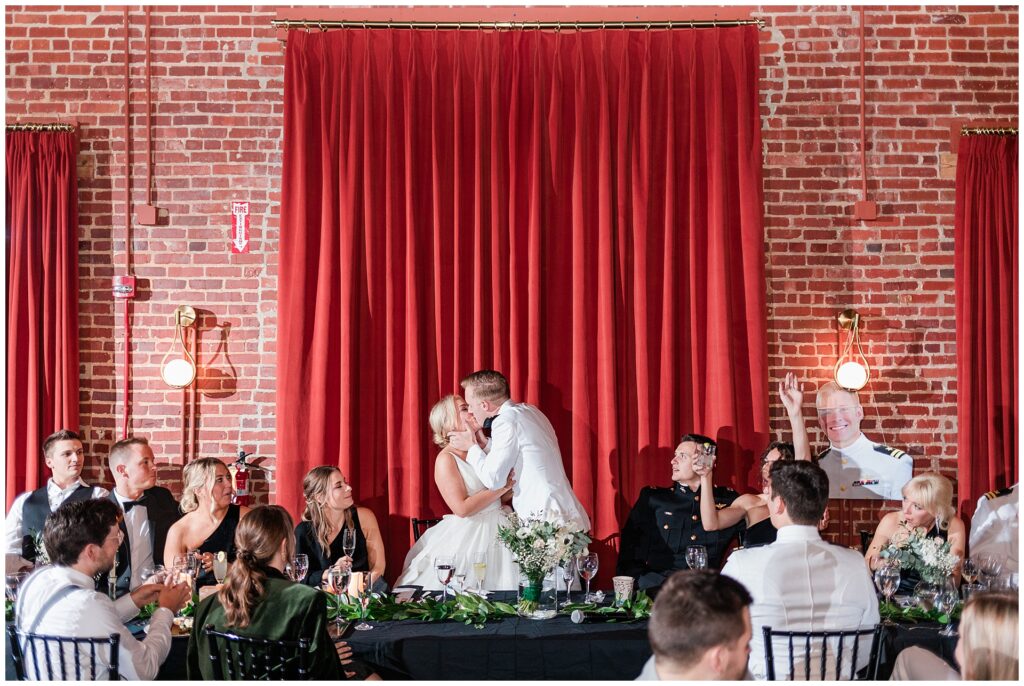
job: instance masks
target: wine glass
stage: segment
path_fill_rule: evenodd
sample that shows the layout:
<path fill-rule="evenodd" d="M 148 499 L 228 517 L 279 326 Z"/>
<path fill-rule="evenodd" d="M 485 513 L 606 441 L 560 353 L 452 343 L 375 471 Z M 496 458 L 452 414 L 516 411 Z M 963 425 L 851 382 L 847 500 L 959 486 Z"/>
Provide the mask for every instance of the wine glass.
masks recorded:
<path fill-rule="evenodd" d="M 579 571 L 581 576 L 586 581 L 586 592 L 584 598 L 584 602 L 599 602 L 598 597 L 590 593 L 590 581 L 596 575 L 599 565 L 599 559 L 597 553 L 591 553 L 578 556 L 577 561 Z"/>
<path fill-rule="evenodd" d="M 892 599 L 899 586 L 900 580 L 900 568 L 896 565 L 886 565 L 879 568 L 876 574 L 880 581 L 881 589 L 887 603 L 892 603 Z M 886 618 L 885 623 L 891 625 L 895 623 Z"/>
<path fill-rule="evenodd" d="M 710 443 L 705 443 L 700 446 L 695 454 L 694 466 L 698 468 L 703 468 L 709 470 L 713 468 L 715 462 L 716 446 Z"/>
<path fill-rule="evenodd" d="M 218 584 L 223 583 L 227 573 L 228 565 L 227 555 L 225 551 L 220 551 L 215 554 L 213 565 L 213 573 Z"/>
<path fill-rule="evenodd" d="M 482 592 L 486 576 L 487 564 L 487 554 L 483 552 L 478 552 L 473 555 L 471 560 L 474 579 L 476 580 L 476 591 Z"/>
<path fill-rule="evenodd" d="M 977 563 L 983 579 L 987 585 L 991 586 L 1002 570 L 1003 563 L 1000 556 L 991 554 L 986 554 L 976 558 Z"/>
<path fill-rule="evenodd" d="M 938 633 L 942 636 L 954 636 L 957 634 L 953 629 L 952 612 L 959 600 L 959 594 L 955 582 L 952 577 L 948 577 L 940 586 L 937 594 L 935 598 L 935 605 L 937 610 L 942 614 L 947 615 L 948 623 L 944 629 Z"/>
<path fill-rule="evenodd" d="M 151 567 L 142 567 L 140 574 L 140 578 L 143 584 L 163 584 L 165 581 L 168 573 L 166 568 L 162 565 L 158 565 Z"/>
<path fill-rule="evenodd" d="M 708 563 L 706 547 L 702 545 L 687 546 L 686 553 L 686 558 L 687 564 L 690 569 L 703 569 L 707 567 Z"/>
<path fill-rule="evenodd" d="M 342 622 L 341 613 L 342 594 L 345 589 L 348 573 L 333 566 L 327 570 L 325 578 L 327 589 L 336 596 L 338 607 L 335 619 L 335 624 L 340 636 L 340 631 Z"/>
<path fill-rule="evenodd" d="M 292 579 L 296 582 L 301 582 L 305 577 L 309 567 L 308 556 L 305 554 L 297 554 L 292 560 L 291 565 Z"/>
<path fill-rule="evenodd" d="M 26 579 L 29 574 L 28 572 L 19 572 L 6 575 L 6 592 L 5 590 L 6 599 L 12 602 L 16 600 L 18 590 L 23 581 Z"/>
<path fill-rule="evenodd" d="M 561 575 L 566 587 L 566 604 L 570 603 L 571 599 L 571 583 L 575 580 L 577 563 L 575 558 L 570 557 L 562 562 L 560 569 Z"/>
<path fill-rule="evenodd" d="M 353 573 L 353 578 L 357 587 L 357 596 L 360 603 L 360 623 L 353 628 L 360 631 L 369 630 L 374 627 L 366 621 L 368 613 L 368 609 L 372 596 L 373 577 L 370 571 Z"/>
<path fill-rule="evenodd" d="M 973 558 L 968 558 L 964 560 L 961 569 L 961 575 L 966 585 L 974 584 L 977 579 L 980 572 L 978 562 Z"/>
<path fill-rule="evenodd" d="M 454 560 L 453 556 L 438 556 L 434 558 L 434 564 L 438 579 L 443 587 L 443 602 L 447 601 L 448 584 L 450 583 L 456 571 Z"/>
<path fill-rule="evenodd" d="M 356 534 L 355 530 L 346 527 L 342 533 L 342 548 L 345 555 L 351 558 L 354 553 L 356 546 Z"/>

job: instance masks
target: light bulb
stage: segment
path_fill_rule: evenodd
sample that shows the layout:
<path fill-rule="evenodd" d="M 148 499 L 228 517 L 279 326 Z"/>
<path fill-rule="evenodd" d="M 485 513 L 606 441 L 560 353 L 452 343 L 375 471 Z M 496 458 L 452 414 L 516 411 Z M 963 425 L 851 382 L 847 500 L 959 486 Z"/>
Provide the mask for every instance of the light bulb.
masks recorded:
<path fill-rule="evenodd" d="M 835 377 L 838 384 L 845 389 L 854 391 L 859 390 L 866 385 L 868 378 L 868 373 L 864 366 L 858 362 L 853 361 L 849 361 L 842 364 L 836 372 Z"/>
<path fill-rule="evenodd" d="M 177 388 L 183 388 L 189 385 L 195 379 L 195 367 L 189 360 L 181 358 L 176 358 L 168 361 L 164 364 L 161 370 L 161 374 L 164 381 L 170 386 Z"/>

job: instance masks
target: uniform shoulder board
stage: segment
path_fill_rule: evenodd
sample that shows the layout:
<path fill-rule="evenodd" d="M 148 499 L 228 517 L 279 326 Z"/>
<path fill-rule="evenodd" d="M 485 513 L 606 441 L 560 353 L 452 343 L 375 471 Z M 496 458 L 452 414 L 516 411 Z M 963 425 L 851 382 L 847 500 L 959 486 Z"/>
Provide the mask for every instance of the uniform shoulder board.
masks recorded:
<path fill-rule="evenodd" d="M 984 497 L 989 500 L 1009 495 L 1012 493 L 1012 487 L 1008 487 L 997 491 L 992 491 L 985 493 Z"/>
<path fill-rule="evenodd" d="M 875 451 L 892 457 L 898 459 L 907 454 L 904 451 L 899 449 L 889 447 L 881 444 L 878 444 L 873 447 Z"/>

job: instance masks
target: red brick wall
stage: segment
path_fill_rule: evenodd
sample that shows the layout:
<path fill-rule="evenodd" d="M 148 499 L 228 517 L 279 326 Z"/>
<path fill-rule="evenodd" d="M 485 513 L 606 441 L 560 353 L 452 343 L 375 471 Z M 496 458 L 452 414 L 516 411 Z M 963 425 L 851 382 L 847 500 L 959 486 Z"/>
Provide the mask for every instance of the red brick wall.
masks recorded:
<path fill-rule="evenodd" d="M 792 369 L 808 381 L 806 405 L 813 403 L 813 388 L 829 375 L 837 350 L 834 314 L 854 305 L 864 317 L 863 339 L 875 374 L 865 399 L 868 435 L 912 452 L 919 467 L 956 475 L 955 342 L 953 260 L 953 178 L 948 126 L 958 120 L 1015 118 L 1017 110 L 1017 8 L 874 8 L 866 13 L 868 189 L 881 214 L 876 222 L 854 221 L 851 205 L 860 198 L 857 12 L 770 6 L 758 15 L 764 18 L 762 78 L 770 364 L 773 379 Z M 202 309 L 199 455 L 229 457 L 241 447 L 262 456 L 274 456 L 276 269 L 284 51 L 270 26 L 273 8 L 183 7 L 152 12 L 154 203 L 169 214 L 159 227 L 132 226 L 133 270 L 141 282 L 141 295 L 132 305 L 132 430 L 152 437 L 165 479 L 176 479 L 180 463 L 181 393 L 164 387 L 157 371 L 172 332 L 171 313 L 181 303 Z M 6 7 L 7 121 L 75 118 L 80 124 L 82 426 L 93 456 L 103 455 L 118 434 L 122 399 L 123 305 L 110 297 L 110 276 L 124 270 L 122 12 L 114 7 L 10 8 Z M 132 203 L 145 204 L 143 14 L 132 9 Z M 252 202 L 252 253 L 234 256 L 228 249 L 231 201 Z M 781 406 L 772 409 L 773 426 L 785 431 Z M 856 514 L 868 523 L 878 518 L 870 509 Z M 264 500 L 269 484 L 258 483 Z"/>

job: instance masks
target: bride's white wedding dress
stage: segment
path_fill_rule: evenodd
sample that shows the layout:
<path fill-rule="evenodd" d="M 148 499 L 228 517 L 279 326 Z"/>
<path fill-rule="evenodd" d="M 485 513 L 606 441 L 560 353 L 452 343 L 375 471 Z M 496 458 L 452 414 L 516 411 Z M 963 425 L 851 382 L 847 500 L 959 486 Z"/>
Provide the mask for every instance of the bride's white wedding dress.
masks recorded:
<path fill-rule="evenodd" d="M 497 538 L 498 525 L 504 524 L 508 510 L 502 506 L 499 498 L 469 517 L 459 517 L 453 514 L 445 515 L 442 521 L 427 530 L 409 551 L 401 574 L 394 586 L 411 585 L 421 586 L 426 590 L 442 590 L 434 566 L 434 557 L 446 554 L 454 558 L 457 574 L 466 573 L 466 583 L 469 588 L 477 588 L 472 568 L 473 556 L 479 552 L 487 555 L 487 564 L 483 589 L 488 590 L 516 590 L 519 579 L 518 565 L 513 560 L 512 554 Z M 448 457 L 455 460 L 466 489 L 468 497 L 486 489 L 473 468 L 467 462 L 448 453 Z"/>

